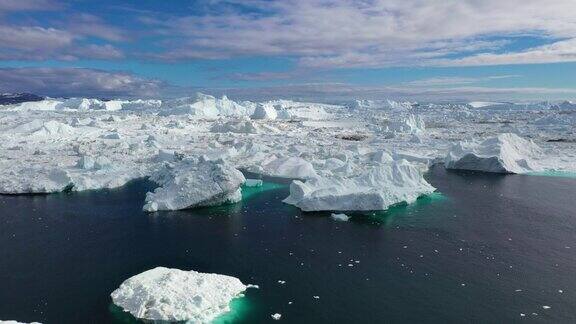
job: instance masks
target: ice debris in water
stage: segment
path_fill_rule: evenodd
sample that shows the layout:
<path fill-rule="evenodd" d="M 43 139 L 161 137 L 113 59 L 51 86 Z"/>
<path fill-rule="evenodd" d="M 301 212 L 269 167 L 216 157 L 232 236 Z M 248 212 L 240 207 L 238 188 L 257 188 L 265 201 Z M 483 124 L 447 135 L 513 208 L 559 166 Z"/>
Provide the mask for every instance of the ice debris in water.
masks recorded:
<path fill-rule="evenodd" d="M 0 320 L 0 324 L 42 324 L 38 322 L 25 323 L 13 320 Z"/>
<path fill-rule="evenodd" d="M 336 221 L 340 221 L 344 222 L 349 220 L 350 217 L 347 215 L 342 213 L 336 214 L 337 213 L 332 213 L 331 216 L 332 219 Z"/>
<path fill-rule="evenodd" d="M 259 187 L 263 185 L 263 181 L 260 179 L 246 179 L 245 184 L 246 187 Z"/>
<path fill-rule="evenodd" d="M 114 304 L 139 319 L 154 321 L 186 321 L 192 323 L 208 323 L 218 316 L 230 311 L 229 304 L 232 299 L 239 297 L 249 287 L 245 285 L 237 278 L 224 275 L 157 267 L 134 276 L 123 282 L 111 295 Z"/>
<path fill-rule="evenodd" d="M 280 320 L 282 316 L 281 314 L 277 313 L 273 314 L 271 316 L 273 320 Z"/>
<path fill-rule="evenodd" d="M 498 173 L 525 173 L 539 170 L 537 160 L 542 153 L 540 148 L 533 142 L 522 138 L 515 134 L 507 133 L 492 137 L 481 142 L 471 141 L 461 142 L 452 146 L 445 160 L 445 167 L 449 169 L 454 169 L 471 170 Z"/>
<path fill-rule="evenodd" d="M 223 161 L 209 161 L 202 159 L 196 160 L 190 159 L 171 164 L 167 164 L 150 178 L 161 186 L 146 195 L 146 203 L 143 208 L 146 211 L 152 212 L 160 210 L 177 210 L 203 206 L 213 206 L 229 202 L 237 202 L 241 200 L 241 186 L 245 181 L 243 174 L 228 163 Z"/>

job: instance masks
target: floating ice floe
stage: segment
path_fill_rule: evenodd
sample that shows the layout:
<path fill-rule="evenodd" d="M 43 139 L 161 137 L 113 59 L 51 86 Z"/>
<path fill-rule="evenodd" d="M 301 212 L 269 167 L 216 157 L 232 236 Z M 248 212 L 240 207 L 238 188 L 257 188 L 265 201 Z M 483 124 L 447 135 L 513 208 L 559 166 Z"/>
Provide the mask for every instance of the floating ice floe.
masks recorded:
<path fill-rule="evenodd" d="M 263 181 L 259 179 L 246 179 L 245 184 L 245 186 L 250 187 L 261 187 L 263 185 Z"/>
<path fill-rule="evenodd" d="M 196 323 L 208 323 L 230 310 L 229 303 L 235 298 L 241 297 L 243 292 L 250 286 L 245 285 L 237 278 L 224 275 L 157 267 L 134 276 L 123 282 L 111 295 L 114 304 L 139 319 L 151 321 L 162 321 Z"/>
<path fill-rule="evenodd" d="M 174 164 L 168 164 L 150 178 L 161 186 L 146 195 L 146 203 L 143 208 L 146 211 L 152 212 L 160 210 L 178 210 L 204 206 L 213 206 L 225 203 L 237 202 L 241 200 L 241 186 L 245 181 L 243 174 L 225 161 L 184 160 Z"/>
<path fill-rule="evenodd" d="M 0 324 L 42 324 L 38 322 L 36 322 L 26 323 L 13 320 L 0 320 Z"/>
<path fill-rule="evenodd" d="M 481 142 L 475 141 L 463 141 L 453 145 L 445 159 L 445 167 L 448 169 L 456 169 L 500 173 L 524 173 L 540 170 L 535 160 L 539 158 L 542 153 L 540 148 L 536 144 L 529 140 L 524 139 L 515 134 L 509 133 L 505 133 L 497 136 L 489 138 Z"/>
<path fill-rule="evenodd" d="M 336 221 L 340 221 L 344 222 L 348 221 L 350 217 L 347 215 L 342 213 L 336 214 L 337 213 L 332 213 L 330 217 L 334 220 Z"/>
<path fill-rule="evenodd" d="M 327 177 L 315 177 L 304 182 L 296 180 L 290 184 L 290 194 L 283 202 L 291 204 L 305 211 L 352 211 L 385 210 L 392 205 L 405 202 L 409 203 L 413 202 L 420 196 L 432 193 L 436 189 L 423 178 L 420 170 L 405 160 L 401 160 L 368 168 L 365 172 L 358 176 L 344 177 L 339 176 Z"/>

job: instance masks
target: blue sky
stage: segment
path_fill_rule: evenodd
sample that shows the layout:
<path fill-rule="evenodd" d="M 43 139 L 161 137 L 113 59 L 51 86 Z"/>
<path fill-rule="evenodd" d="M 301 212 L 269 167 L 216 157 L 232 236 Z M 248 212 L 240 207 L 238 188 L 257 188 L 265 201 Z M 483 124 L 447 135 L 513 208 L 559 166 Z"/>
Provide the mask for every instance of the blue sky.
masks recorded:
<path fill-rule="evenodd" d="M 545 3 L 539 0 L 282 0 L 108 1 L 2 0 L 0 4 L 0 92 L 28 91 L 53 96 L 94 96 L 105 97 L 166 96 L 185 95 L 198 90 L 248 97 L 252 96 L 387 97 L 438 99 L 575 99 L 576 92 L 576 2 L 572 0 L 556 0 Z"/>

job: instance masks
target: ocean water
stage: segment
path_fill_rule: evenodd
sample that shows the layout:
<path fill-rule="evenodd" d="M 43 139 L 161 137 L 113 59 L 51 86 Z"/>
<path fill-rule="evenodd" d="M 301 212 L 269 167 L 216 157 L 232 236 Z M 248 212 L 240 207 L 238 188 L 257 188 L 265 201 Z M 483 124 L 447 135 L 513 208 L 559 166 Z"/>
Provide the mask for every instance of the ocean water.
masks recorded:
<path fill-rule="evenodd" d="M 576 323 L 576 179 L 544 176 L 509 176 L 447 171 L 435 166 L 427 176 L 439 192 L 407 206 L 397 206 L 381 213 L 351 214 L 350 222 L 337 222 L 328 217 L 330 213 L 305 213 L 281 202 L 288 192 L 288 181 L 266 178 L 264 187 L 246 189 L 243 202 L 234 205 L 196 210 L 147 214 L 141 211 L 145 194 L 153 186 L 147 181 L 135 181 L 121 189 L 90 192 L 27 196 L 0 196 L 0 318 L 49 323 L 135 323 L 134 319 L 111 304 L 109 294 L 130 276 L 157 266 L 162 266 L 233 275 L 247 283 L 260 285 L 260 289 L 247 291 L 246 297 L 232 302 L 232 312 L 218 319 L 219 323 L 271 323 L 271 314 L 281 313 L 283 323 Z"/>

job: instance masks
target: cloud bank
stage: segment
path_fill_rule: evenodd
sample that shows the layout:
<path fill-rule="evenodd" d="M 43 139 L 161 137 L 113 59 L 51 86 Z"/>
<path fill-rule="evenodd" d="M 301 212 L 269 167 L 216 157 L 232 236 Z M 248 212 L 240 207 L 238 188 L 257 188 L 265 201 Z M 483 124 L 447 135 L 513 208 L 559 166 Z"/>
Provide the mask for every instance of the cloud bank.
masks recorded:
<path fill-rule="evenodd" d="M 158 96 L 160 91 L 165 85 L 161 82 L 137 77 L 129 73 L 104 71 L 91 69 L 73 68 L 0 68 L 0 89 L 5 92 L 30 92 L 46 96 L 59 97 L 87 96 L 96 97 L 147 97 Z"/>

